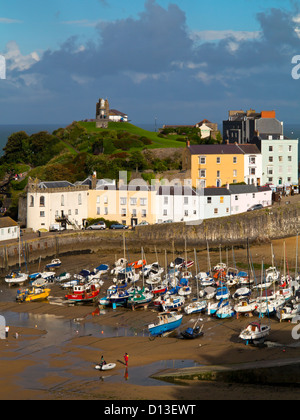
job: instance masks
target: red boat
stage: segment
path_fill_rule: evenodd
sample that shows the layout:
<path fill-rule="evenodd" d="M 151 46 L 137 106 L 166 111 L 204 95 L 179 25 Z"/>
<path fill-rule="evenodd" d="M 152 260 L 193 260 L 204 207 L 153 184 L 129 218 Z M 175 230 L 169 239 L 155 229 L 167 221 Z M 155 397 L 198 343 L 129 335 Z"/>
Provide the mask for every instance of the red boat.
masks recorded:
<path fill-rule="evenodd" d="M 74 286 L 72 294 L 65 295 L 65 299 L 66 299 L 71 303 L 86 303 L 94 301 L 94 299 L 98 296 L 100 292 L 100 288 L 95 288 L 97 287 L 93 284 L 89 286 L 85 285 L 82 285 Z"/>

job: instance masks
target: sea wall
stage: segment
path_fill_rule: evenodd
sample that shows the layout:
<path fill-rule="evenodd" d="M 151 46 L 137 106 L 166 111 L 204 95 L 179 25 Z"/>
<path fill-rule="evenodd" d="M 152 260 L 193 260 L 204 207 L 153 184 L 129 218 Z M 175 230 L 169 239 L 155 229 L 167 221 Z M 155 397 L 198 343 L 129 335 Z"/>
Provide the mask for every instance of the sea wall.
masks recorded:
<path fill-rule="evenodd" d="M 116 253 L 123 252 L 123 234 L 126 239 L 126 250 L 132 252 L 140 252 L 142 246 L 146 252 L 153 252 L 155 248 L 160 252 L 166 249 L 170 252 L 184 249 L 186 243 L 188 250 L 204 248 L 208 242 L 210 246 L 229 245 L 245 245 L 248 237 L 250 243 L 259 242 L 267 242 L 273 239 L 295 236 L 300 229 L 300 203 L 293 203 L 227 217 L 206 220 L 196 225 L 190 225 L 183 223 L 170 223 L 136 227 L 136 230 L 120 231 L 76 231 L 69 233 L 48 234 L 44 232 L 41 237 L 26 240 L 26 234 L 22 239 L 21 247 L 22 261 L 26 258 L 27 262 L 35 261 L 40 258 L 49 258 L 56 255 L 73 254 L 80 252 L 95 252 L 99 250 Z M 0 268 L 6 269 L 19 263 L 19 244 L 17 243 L 0 245 Z"/>

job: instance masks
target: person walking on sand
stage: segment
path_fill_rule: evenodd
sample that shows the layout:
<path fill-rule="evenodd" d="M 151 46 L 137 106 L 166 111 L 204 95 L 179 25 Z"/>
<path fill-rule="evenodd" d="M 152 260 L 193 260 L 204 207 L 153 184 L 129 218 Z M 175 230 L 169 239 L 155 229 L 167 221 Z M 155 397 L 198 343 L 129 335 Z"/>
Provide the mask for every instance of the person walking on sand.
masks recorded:
<path fill-rule="evenodd" d="M 128 359 L 129 357 L 127 353 L 124 354 L 124 359 L 126 367 L 128 367 Z"/>

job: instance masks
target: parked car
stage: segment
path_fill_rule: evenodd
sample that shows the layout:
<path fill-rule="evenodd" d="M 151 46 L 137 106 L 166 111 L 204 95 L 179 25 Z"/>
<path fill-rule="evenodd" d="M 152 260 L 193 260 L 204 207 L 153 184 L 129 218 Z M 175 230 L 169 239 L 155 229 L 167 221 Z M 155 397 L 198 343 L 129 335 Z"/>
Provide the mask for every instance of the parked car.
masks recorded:
<path fill-rule="evenodd" d="M 246 211 L 251 211 L 258 210 L 263 208 L 263 205 L 259 204 L 257 204 L 252 206 Z"/>
<path fill-rule="evenodd" d="M 105 222 L 101 221 L 100 221 L 98 222 L 97 222 L 93 224 L 88 226 L 86 229 L 93 230 L 102 230 L 106 229 L 106 225 Z"/>
<path fill-rule="evenodd" d="M 168 219 L 168 220 L 163 221 L 163 223 L 173 223 L 173 220 L 172 219 Z"/>
<path fill-rule="evenodd" d="M 110 229 L 128 229 L 128 226 L 127 225 L 119 224 L 112 224 L 110 227 Z"/>
<path fill-rule="evenodd" d="M 135 226 L 141 226 L 148 225 L 150 224 L 146 221 L 143 221 L 139 223 Z"/>

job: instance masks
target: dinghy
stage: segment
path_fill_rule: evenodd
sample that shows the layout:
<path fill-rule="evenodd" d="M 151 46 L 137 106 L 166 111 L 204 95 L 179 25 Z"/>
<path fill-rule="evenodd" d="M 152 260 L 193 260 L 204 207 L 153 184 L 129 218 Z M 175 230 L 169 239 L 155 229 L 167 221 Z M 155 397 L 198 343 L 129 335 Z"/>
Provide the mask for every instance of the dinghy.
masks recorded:
<path fill-rule="evenodd" d="M 110 370 L 116 367 L 116 363 L 107 363 L 109 364 L 105 364 L 101 365 L 99 364 L 95 366 L 95 369 L 98 370 L 104 371 L 106 370 Z"/>

